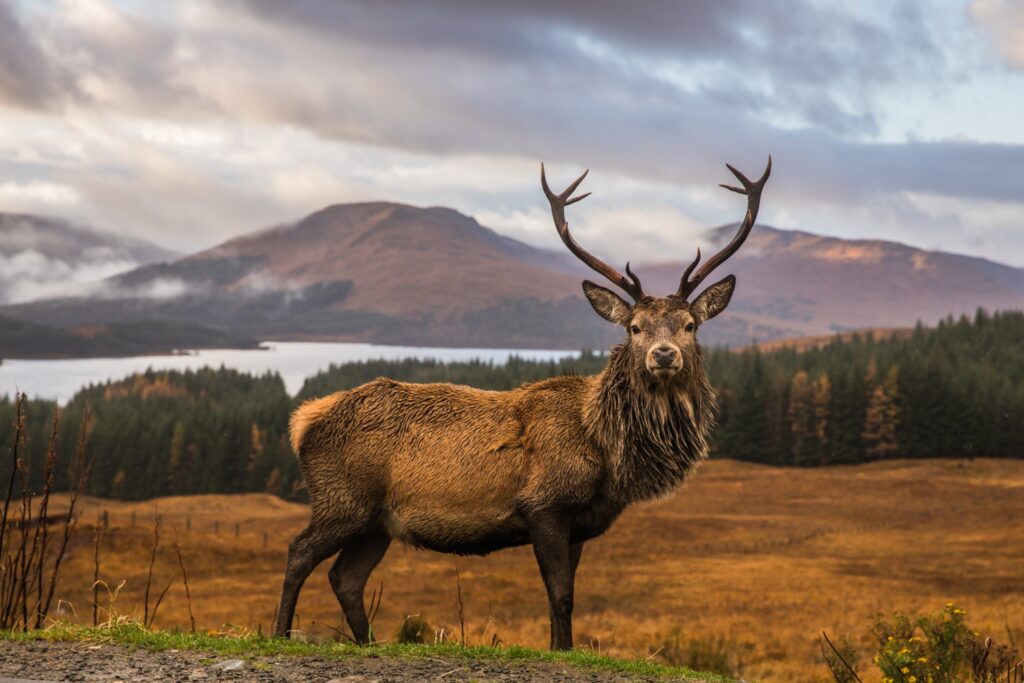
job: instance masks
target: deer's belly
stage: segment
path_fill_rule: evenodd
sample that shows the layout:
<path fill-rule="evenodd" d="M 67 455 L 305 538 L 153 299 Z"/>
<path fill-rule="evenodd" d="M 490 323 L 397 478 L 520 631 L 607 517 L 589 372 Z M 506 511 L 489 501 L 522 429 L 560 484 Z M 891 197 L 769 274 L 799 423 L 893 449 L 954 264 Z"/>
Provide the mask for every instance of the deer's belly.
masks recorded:
<path fill-rule="evenodd" d="M 448 553 L 481 555 L 505 548 L 529 543 L 529 533 L 524 519 L 514 511 L 502 508 L 479 507 L 475 509 L 428 509 L 421 507 L 405 507 L 387 511 L 384 516 L 384 523 L 391 537 L 414 546 Z"/>

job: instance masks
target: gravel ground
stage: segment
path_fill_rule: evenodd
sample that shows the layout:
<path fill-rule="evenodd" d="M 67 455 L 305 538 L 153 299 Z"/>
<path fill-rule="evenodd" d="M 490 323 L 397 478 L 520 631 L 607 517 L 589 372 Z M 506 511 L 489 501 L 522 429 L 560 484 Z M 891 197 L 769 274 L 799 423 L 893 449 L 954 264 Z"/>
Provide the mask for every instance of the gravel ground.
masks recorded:
<path fill-rule="evenodd" d="M 101 645 L 77 642 L 0 642 L 0 683 L 53 681 L 113 683 L 117 681 L 237 681 L 327 683 L 407 683 L 424 681 L 463 682 L 536 681 L 540 683 L 571 682 L 596 682 L 665 680 L 573 668 L 561 664 L 454 660 L 438 658 L 409 659 L 367 658 L 335 660 L 312 657 L 256 657 L 243 661 L 223 656 L 187 651 L 154 652 L 113 645 Z"/>

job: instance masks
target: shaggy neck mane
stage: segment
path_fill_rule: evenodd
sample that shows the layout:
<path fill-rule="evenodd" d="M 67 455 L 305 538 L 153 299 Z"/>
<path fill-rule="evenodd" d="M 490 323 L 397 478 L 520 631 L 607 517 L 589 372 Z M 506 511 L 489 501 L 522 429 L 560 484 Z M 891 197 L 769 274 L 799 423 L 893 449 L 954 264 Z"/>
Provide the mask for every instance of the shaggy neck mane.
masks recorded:
<path fill-rule="evenodd" d="M 611 351 L 608 365 L 603 373 L 597 376 L 597 389 L 584 408 L 584 419 L 589 435 L 607 454 L 611 468 L 610 492 L 625 503 L 647 500 L 669 493 L 678 486 L 693 467 L 707 456 L 707 440 L 713 427 L 717 403 L 704 371 L 702 354 L 699 349 L 682 376 L 666 383 L 656 381 L 642 365 L 635 360 L 626 344 L 620 344 Z"/>

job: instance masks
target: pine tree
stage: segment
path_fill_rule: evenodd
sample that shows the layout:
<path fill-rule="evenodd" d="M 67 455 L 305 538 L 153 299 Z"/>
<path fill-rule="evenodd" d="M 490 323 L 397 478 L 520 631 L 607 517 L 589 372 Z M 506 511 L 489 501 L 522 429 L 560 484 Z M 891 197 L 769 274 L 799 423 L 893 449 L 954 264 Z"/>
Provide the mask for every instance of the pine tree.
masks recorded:
<path fill-rule="evenodd" d="M 808 464 L 812 459 L 814 448 L 815 431 L 814 426 L 811 389 L 806 372 L 802 370 L 794 373 L 790 383 L 789 396 L 787 412 L 787 420 L 792 439 L 791 463 L 801 465 Z"/>
<path fill-rule="evenodd" d="M 831 383 L 827 374 L 823 372 L 816 377 L 811 388 L 811 394 L 815 444 L 814 449 L 818 464 L 828 464 L 828 429 L 832 398 Z"/>
<path fill-rule="evenodd" d="M 279 468 L 275 467 L 271 472 L 266 482 L 265 491 L 270 494 L 276 496 L 281 497 L 284 489 L 283 482 L 283 477 Z"/>
<path fill-rule="evenodd" d="M 873 458 L 886 458 L 895 456 L 899 447 L 897 432 L 899 420 L 899 409 L 896 400 L 898 394 L 897 379 L 897 366 L 892 366 L 887 373 L 884 382 L 874 385 L 869 398 L 862 436 L 866 444 L 865 454 Z M 875 369 L 869 365 L 869 371 Z"/>
<path fill-rule="evenodd" d="M 259 476 L 265 451 L 264 436 L 257 423 L 253 422 L 251 425 L 249 439 L 249 453 L 246 465 L 246 472 L 248 480 L 255 484 Z"/>
<path fill-rule="evenodd" d="M 182 421 L 175 422 L 168 455 L 167 470 L 165 488 L 166 493 L 173 494 L 179 493 L 179 479 L 185 457 L 185 427 Z"/>

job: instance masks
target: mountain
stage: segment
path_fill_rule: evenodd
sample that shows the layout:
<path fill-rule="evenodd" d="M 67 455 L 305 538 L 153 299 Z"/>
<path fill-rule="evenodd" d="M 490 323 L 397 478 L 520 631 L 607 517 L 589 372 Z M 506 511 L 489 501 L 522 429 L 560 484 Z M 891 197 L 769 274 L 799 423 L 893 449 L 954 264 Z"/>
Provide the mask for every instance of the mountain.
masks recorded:
<path fill-rule="evenodd" d="M 109 278 L 86 295 L 0 307 L 0 316 L 63 329 L 85 326 L 135 324 L 154 319 L 215 329 L 244 338 L 366 341 L 407 345 L 527 348 L 608 348 L 622 333 L 595 315 L 581 296 L 580 280 L 594 276 L 565 252 L 543 250 L 499 235 L 452 209 L 376 202 L 330 206 L 303 219 L 229 241 L 209 250 L 168 263 L 153 263 Z M 739 345 L 860 328 L 907 327 L 920 320 L 928 325 L 949 314 L 973 313 L 979 305 L 989 309 L 1024 308 L 1024 271 L 977 258 L 923 250 L 882 240 L 846 240 L 759 226 L 719 274 L 736 273 L 739 283 L 729 310 L 700 333 L 705 344 Z M 686 263 L 681 261 L 637 266 L 646 290 L 661 295 L 675 290 Z M 730 239 L 737 226 L 723 226 L 710 233 L 712 243 Z"/>
<path fill-rule="evenodd" d="M 26 214 L 0 213 L 0 304 L 25 302 L 40 298 L 65 295 L 74 287 L 93 283 L 102 279 L 149 263 L 174 259 L 181 255 L 144 241 L 120 237 L 78 226 L 56 219 Z"/>
<path fill-rule="evenodd" d="M 62 327 L 157 318 L 220 326 L 240 334 L 265 338 L 354 340 L 429 346 L 554 347 L 606 346 L 617 334 L 581 300 L 578 268 L 566 254 L 539 249 L 495 233 L 470 218 L 445 207 L 419 208 L 386 202 L 330 206 L 299 221 L 238 238 L 176 262 L 148 265 L 106 280 L 99 296 L 53 299 L 0 309 L 0 314 L 40 324 Z"/>
<path fill-rule="evenodd" d="M 788 329 L 791 337 L 826 334 L 865 328 L 909 327 L 919 321 L 929 326 L 947 315 L 973 314 L 978 307 L 994 310 L 1024 308 L 1024 270 L 974 257 L 922 249 L 883 240 L 848 240 L 757 225 L 744 245 L 722 268 L 722 275 L 729 271 L 737 276 L 737 290 L 727 312 L 748 322 L 751 337 L 764 341 L 781 337 L 759 333 L 758 325 Z M 683 262 L 645 266 L 642 277 L 660 291 L 676 285 Z M 736 225 L 716 228 L 710 241 L 721 244 L 735 235 Z"/>

